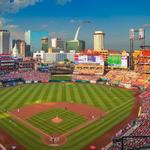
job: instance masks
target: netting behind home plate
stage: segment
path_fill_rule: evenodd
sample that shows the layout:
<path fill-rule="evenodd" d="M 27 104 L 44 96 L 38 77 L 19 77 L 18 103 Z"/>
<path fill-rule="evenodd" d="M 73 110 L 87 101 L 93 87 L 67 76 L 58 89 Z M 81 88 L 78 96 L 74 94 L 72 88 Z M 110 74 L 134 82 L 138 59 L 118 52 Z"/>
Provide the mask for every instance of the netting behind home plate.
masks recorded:
<path fill-rule="evenodd" d="M 120 147 L 120 150 L 130 150 L 141 149 L 145 149 L 150 148 L 150 136 L 125 136 L 123 137 L 114 139 L 113 141 L 118 148 Z"/>

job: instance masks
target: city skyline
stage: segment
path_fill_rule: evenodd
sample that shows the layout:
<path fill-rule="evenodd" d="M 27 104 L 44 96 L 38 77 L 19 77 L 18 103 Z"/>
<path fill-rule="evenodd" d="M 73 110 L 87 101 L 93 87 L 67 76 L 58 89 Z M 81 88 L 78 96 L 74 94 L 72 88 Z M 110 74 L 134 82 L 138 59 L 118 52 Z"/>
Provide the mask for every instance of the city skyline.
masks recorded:
<path fill-rule="evenodd" d="M 5 28 L 10 30 L 14 37 L 18 38 L 23 37 L 22 33 L 26 30 L 45 30 L 49 32 L 50 36 L 54 36 L 62 37 L 66 40 L 73 40 L 76 30 L 78 26 L 82 21 L 87 20 L 91 21 L 91 24 L 87 24 L 82 27 L 79 35 L 79 39 L 86 41 L 86 48 L 93 48 L 93 33 L 97 30 L 101 30 L 106 33 L 106 49 L 129 49 L 129 42 L 128 33 L 130 28 L 140 28 L 144 24 L 148 24 L 150 17 L 150 12 L 148 11 L 148 7 L 150 3 L 148 0 L 144 0 L 143 3 L 133 0 L 132 2 L 128 0 L 124 2 L 121 2 L 117 0 L 113 1 L 112 0 L 99 2 L 99 0 L 88 1 L 84 0 L 81 2 L 78 0 L 41 0 L 31 0 L 33 1 L 24 0 L 22 3 L 21 0 L 2 0 L 0 3 L 0 11 L 1 15 L 0 22 L 0 28 Z"/>

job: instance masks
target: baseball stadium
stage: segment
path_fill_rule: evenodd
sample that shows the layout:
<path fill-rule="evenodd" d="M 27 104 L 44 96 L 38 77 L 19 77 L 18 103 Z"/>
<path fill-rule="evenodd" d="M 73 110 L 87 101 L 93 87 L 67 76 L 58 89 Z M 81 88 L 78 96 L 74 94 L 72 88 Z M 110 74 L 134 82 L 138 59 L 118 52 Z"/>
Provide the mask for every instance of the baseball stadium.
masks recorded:
<path fill-rule="evenodd" d="M 98 52 L 94 54 L 87 52 L 87 54 L 75 55 L 75 64 L 73 74 L 65 75 L 54 75 L 49 72 L 44 72 L 35 70 L 32 68 L 28 69 L 26 65 L 24 70 L 15 69 L 11 72 L 8 67 L 9 72 L 3 72 L 0 77 L 0 141 L 2 150 L 8 149 L 29 150 L 77 150 L 108 149 L 112 150 L 125 149 L 125 150 L 132 149 L 148 148 L 150 146 L 149 119 L 149 107 L 150 77 L 146 69 L 140 72 L 135 70 L 128 70 L 127 65 L 127 57 L 123 51 L 122 54 L 112 54 L 104 61 L 103 57 Z M 142 64 L 144 66 L 148 64 L 134 62 L 135 68 L 139 68 Z M 144 50 L 139 52 L 142 58 L 141 52 L 149 61 L 149 53 L 146 55 Z M 6 61 L 2 62 L 4 55 L 1 58 L 1 64 L 6 63 Z M 108 61 L 108 67 L 105 66 L 105 61 Z M 136 61 L 144 60 L 141 58 Z"/>

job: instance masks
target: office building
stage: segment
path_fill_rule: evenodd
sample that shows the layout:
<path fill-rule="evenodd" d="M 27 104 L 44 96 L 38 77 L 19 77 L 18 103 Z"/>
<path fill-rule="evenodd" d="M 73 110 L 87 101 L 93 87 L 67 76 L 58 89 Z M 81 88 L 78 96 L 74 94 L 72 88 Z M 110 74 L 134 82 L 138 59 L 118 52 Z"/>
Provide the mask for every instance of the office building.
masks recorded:
<path fill-rule="evenodd" d="M 12 44 L 13 49 L 16 44 L 18 51 L 18 52 L 21 57 L 26 57 L 26 45 L 25 41 L 18 39 L 19 40 L 14 40 L 13 39 Z"/>
<path fill-rule="evenodd" d="M 41 40 L 42 46 L 42 50 L 46 52 L 48 52 L 48 37 L 43 37 Z"/>
<path fill-rule="evenodd" d="M 52 38 L 51 41 L 51 46 L 53 49 L 57 49 L 61 51 L 64 51 L 64 41 L 60 38 Z"/>
<path fill-rule="evenodd" d="M 17 45 L 18 44 L 15 44 L 12 50 L 12 56 L 15 57 L 19 57 L 19 51 Z"/>
<path fill-rule="evenodd" d="M 10 52 L 10 32 L 7 30 L 0 30 L 0 54 L 9 54 Z"/>
<path fill-rule="evenodd" d="M 74 60 L 75 53 L 45 53 L 44 51 L 40 51 L 40 52 L 33 53 L 33 58 L 37 61 L 39 61 L 43 63 L 55 63 L 63 61 L 66 59 L 68 59 L 68 60 L 73 62 Z"/>
<path fill-rule="evenodd" d="M 72 41 L 68 41 L 66 42 L 66 46 L 67 52 L 73 51 L 78 52 L 79 52 L 83 50 L 85 50 L 85 41 L 79 40 L 70 40 Z"/>
<path fill-rule="evenodd" d="M 105 40 L 104 42 L 105 38 L 105 33 L 101 31 L 95 31 L 94 34 L 94 50 L 104 50 L 105 49 L 104 44 Z"/>
<path fill-rule="evenodd" d="M 30 45 L 30 49 L 31 55 L 31 57 L 33 53 L 37 51 L 40 51 L 41 49 L 41 39 L 44 37 L 48 37 L 49 33 L 46 31 L 29 31 L 31 30 L 25 32 L 25 41 L 27 45 Z"/>

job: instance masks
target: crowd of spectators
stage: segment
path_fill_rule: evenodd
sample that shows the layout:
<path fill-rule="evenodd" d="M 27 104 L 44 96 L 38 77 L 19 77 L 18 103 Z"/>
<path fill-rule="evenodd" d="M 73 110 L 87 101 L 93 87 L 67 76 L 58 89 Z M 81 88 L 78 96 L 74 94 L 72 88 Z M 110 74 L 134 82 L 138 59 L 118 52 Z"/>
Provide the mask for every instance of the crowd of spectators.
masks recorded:
<path fill-rule="evenodd" d="M 45 72 L 33 71 L 14 71 L 16 72 L 11 72 L 7 74 L 0 76 L 0 80 L 11 80 L 21 78 L 26 81 L 35 81 L 48 82 L 49 80 L 50 74 Z"/>
<path fill-rule="evenodd" d="M 99 75 L 97 74 L 102 75 L 104 72 L 104 66 L 102 66 L 98 64 L 77 64 L 79 65 L 75 65 L 74 72 L 74 74 L 85 75 L 97 75 L 95 74 Z"/>
<path fill-rule="evenodd" d="M 74 75 L 76 74 L 72 75 L 72 81 L 82 80 L 91 81 L 95 81 L 95 82 L 101 77 L 97 75 L 90 76 L 92 75 Z"/>
<path fill-rule="evenodd" d="M 123 150 L 130 150 L 144 148 L 150 148 L 150 85 L 146 90 L 145 92 L 144 92 L 139 96 L 142 102 L 141 109 L 139 113 L 140 113 L 138 118 L 136 119 L 136 123 L 132 126 L 129 127 L 127 131 L 126 129 L 128 128 L 122 129 L 126 132 L 121 132 L 122 130 L 118 132 L 115 138 L 113 136 L 113 141 L 114 141 L 113 146 L 108 150 L 119 150 L 123 148 Z M 129 134 L 125 136 L 127 138 L 124 138 L 123 142 L 123 146 L 122 144 L 122 140 L 121 142 L 122 137 L 132 128 L 133 129 L 131 133 L 130 131 Z M 115 140 L 114 139 L 121 139 L 117 141 Z M 119 133 L 121 134 L 118 134 Z"/>
<path fill-rule="evenodd" d="M 133 71 L 123 70 L 112 70 L 108 72 L 105 76 L 105 78 L 106 78 L 112 83 L 118 83 L 119 86 L 119 84 L 121 85 L 130 84 L 132 86 L 143 86 L 145 88 L 150 85 L 150 75 L 148 74 L 141 74 Z"/>

